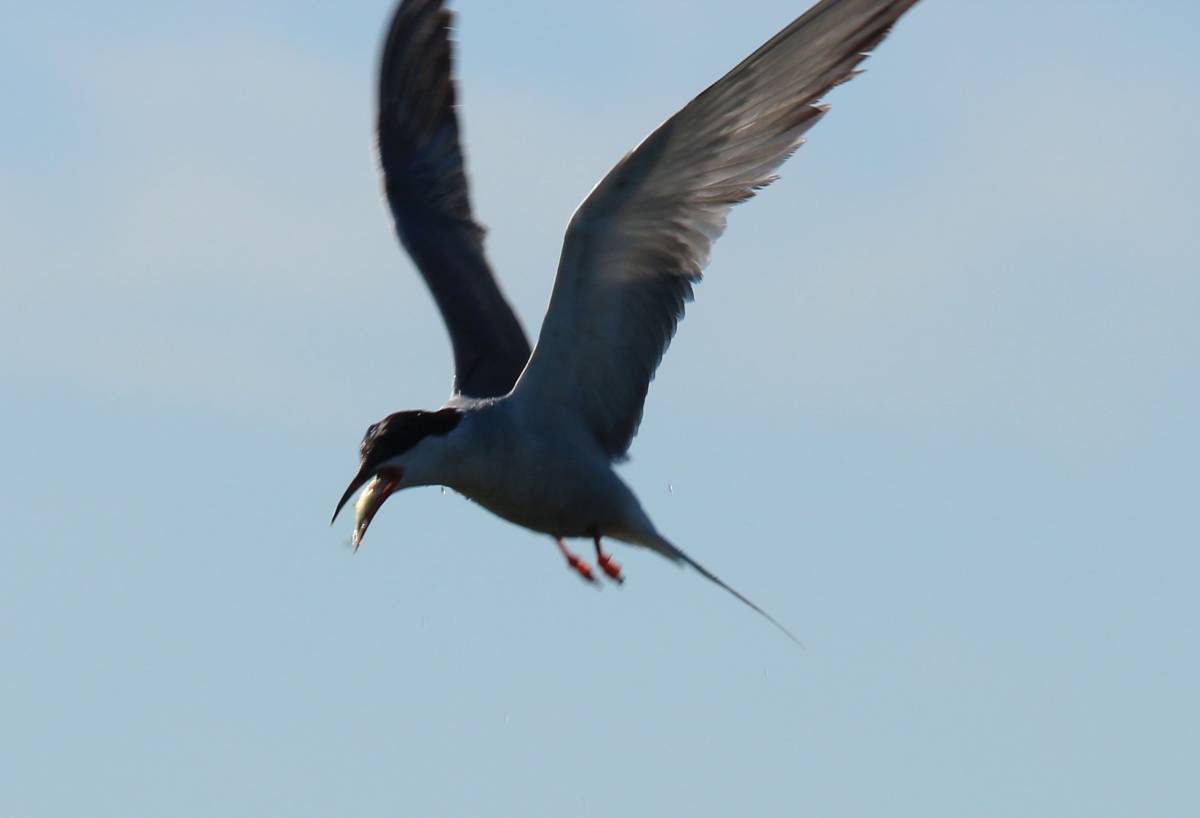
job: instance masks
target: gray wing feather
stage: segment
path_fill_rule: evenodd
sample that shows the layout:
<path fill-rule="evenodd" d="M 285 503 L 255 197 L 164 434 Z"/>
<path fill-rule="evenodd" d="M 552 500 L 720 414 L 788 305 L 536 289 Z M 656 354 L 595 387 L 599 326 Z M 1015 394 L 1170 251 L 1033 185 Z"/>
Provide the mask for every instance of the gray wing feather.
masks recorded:
<path fill-rule="evenodd" d="M 483 250 L 484 230 L 473 220 L 455 107 L 450 31 L 452 16 L 439 0 L 404 0 L 396 10 L 385 42 L 380 69 L 377 131 L 378 153 L 387 197 L 399 237 L 431 290 L 449 332 L 454 354 L 453 392 L 473 397 L 488 397 L 508 394 L 531 354 L 528 341 L 496 282 Z"/>
<path fill-rule="evenodd" d="M 610 458 L 623 456 L 636 432 L 648 386 L 708 260 L 711 244 L 724 232 L 727 211 L 776 179 L 774 172 L 803 143 L 803 135 L 828 109 L 817 101 L 833 87 L 853 77 L 859 64 L 915 0 L 823 0 L 801 16 L 652 133 L 599 183 L 575 213 L 567 229 L 552 297 L 534 354 L 514 394 L 535 403 L 566 406 L 578 413 Z"/>

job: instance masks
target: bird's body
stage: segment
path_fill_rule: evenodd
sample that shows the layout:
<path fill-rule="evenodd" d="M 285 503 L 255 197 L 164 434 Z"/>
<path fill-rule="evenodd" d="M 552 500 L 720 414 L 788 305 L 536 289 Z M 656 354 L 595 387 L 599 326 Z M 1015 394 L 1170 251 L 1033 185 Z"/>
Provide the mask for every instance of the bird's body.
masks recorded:
<path fill-rule="evenodd" d="M 606 457 L 572 415 L 546 407 L 531 407 L 509 395 L 500 399 L 460 402 L 463 412 L 461 423 L 445 437 L 436 466 L 430 464 L 429 485 L 446 485 L 505 520 L 556 538 L 590 537 L 597 534 L 643 545 L 656 533 L 631 490 L 624 484 Z"/>
<path fill-rule="evenodd" d="M 572 568 L 591 580 L 591 568 L 567 549 L 562 538 L 588 537 L 594 541 L 598 563 L 610 578 L 621 580 L 620 570 L 599 544 L 606 537 L 651 549 L 677 562 L 685 562 L 778 625 L 776 621 L 660 535 L 634 494 L 612 467 L 624 457 L 640 423 L 646 391 L 724 226 L 728 210 L 775 180 L 775 171 L 803 142 L 803 135 L 827 110 L 820 96 L 854 76 L 857 66 L 915 0 L 822 0 L 684 107 L 619 162 L 580 205 L 568 226 L 549 308 L 532 352 L 518 321 L 501 293 L 483 252 L 483 232 L 471 213 L 451 76 L 450 17 L 441 0 L 402 0 L 394 14 L 381 61 L 377 136 L 385 190 L 399 236 L 428 285 L 450 331 L 455 364 L 451 398 L 437 411 L 396 412 L 370 428 L 361 445 L 361 465 L 337 509 L 359 490 L 354 546 L 390 493 L 413 485 L 446 485 L 510 522 L 553 537 Z"/>

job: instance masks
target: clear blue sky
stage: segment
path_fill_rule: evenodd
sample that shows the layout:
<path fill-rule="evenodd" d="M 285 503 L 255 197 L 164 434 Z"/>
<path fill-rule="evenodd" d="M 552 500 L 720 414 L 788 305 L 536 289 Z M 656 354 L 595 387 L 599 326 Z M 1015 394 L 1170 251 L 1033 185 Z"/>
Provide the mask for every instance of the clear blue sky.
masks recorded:
<path fill-rule="evenodd" d="M 662 530 L 801 635 L 804 653 L 716 588 L 650 554 L 618 549 L 629 582 L 594 592 L 567 572 L 551 541 L 505 524 L 449 492 L 416 490 L 390 500 L 357 557 L 346 546 L 350 525 L 326 526 L 366 425 L 393 409 L 437 406 L 449 387 L 447 342 L 430 300 L 392 238 L 370 154 L 374 63 L 389 2 L 113 2 L 14 5 L 0 34 L 0 451 L 0 655 L 0 814 L 7 816 L 738 816 L 1194 816 L 1200 813 L 1200 592 L 1200 159 L 1200 12 L 1194 2 L 921 2 L 834 105 L 774 188 L 736 212 L 653 388 L 626 475 Z M 458 0 L 465 135 L 478 215 L 491 229 L 488 249 L 527 328 L 539 326 L 567 218 L 594 181 L 650 129 L 805 8 L 805 0 L 611 0 L 598 4 Z"/>

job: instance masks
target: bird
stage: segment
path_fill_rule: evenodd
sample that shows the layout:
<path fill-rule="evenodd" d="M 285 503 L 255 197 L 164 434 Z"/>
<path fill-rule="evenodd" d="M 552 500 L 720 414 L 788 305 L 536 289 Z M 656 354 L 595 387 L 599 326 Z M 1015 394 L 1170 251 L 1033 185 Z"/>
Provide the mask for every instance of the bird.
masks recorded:
<path fill-rule="evenodd" d="M 371 522 L 389 496 L 405 488 L 436 485 L 450 488 L 509 522 L 552 538 L 570 570 L 591 584 L 599 582 L 589 563 L 566 546 L 565 539 L 591 539 L 598 569 L 612 582 L 624 582 L 623 569 L 602 546 L 604 538 L 649 549 L 676 563 L 686 564 L 754 610 L 799 644 L 791 630 L 664 537 L 615 467 L 625 459 L 642 417 L 648 387 L 708 262 L 711 246 L 725 230 L 728 211 L 776 180 L 776 171 L 805 141 L 804 135 L 830 108 L 821 100 L 831 89 L 862 73 L 859 65 L 918 0 L 820 0 L 653 131 L 596 184 L 569 220 L 547 312 L 532 349 L 484 254 L 484 230 L 473 215 L 460 136 L 452 48 L 453 13 L 443 0 L 401 0 L 393 12 L 379 61 L 376 144 L 383 189 L 398 237 L 430 290 L 450 336 L 453 360 L 451 395 L 438 409 L 395 412 L 369 426 L 360 444 L 358 469 L 338 502 L 330 525 L 358 491 L 351 544 L 356 552 Z"/>

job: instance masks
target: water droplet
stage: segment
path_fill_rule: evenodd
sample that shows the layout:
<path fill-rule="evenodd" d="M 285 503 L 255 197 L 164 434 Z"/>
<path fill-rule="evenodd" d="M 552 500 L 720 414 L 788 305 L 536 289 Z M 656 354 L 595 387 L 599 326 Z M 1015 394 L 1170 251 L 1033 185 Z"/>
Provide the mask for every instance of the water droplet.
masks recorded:
<path fill-rule="evenodd" d="M 669 483 L 668 486 L 668 492 L 672 494 L 673 494 L 673 484 Z"/>

